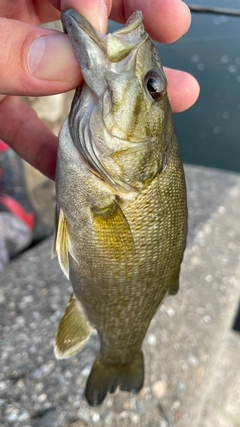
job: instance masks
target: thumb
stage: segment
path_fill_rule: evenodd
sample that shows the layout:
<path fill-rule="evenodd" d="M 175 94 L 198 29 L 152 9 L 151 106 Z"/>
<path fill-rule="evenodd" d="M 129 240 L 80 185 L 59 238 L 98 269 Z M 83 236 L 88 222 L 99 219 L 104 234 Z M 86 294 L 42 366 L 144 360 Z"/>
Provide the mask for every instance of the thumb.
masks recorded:
<path fill-rule="evenodd" d="M 76 58 L 70 41 L 67 35 L 60 32 L 44 28 L 37 27 L 20 21 L 3 18 L 0 18 L 0 50 L 1 54 L 0 61 L 0 93 L 6 95 L 21 95 L 34 96 L 49 95 L 68 91 L 79 85 L 82 79 L 81 70 Z M 105 13 L 104 19 L 107 23 L 107 10 L 105 6 L 105 10 L 99 12 Z M 92 16 L 96 16 L 96 10 L 91 10 Z"/>
<path fill-rule="evenodd" d="M 0 49 L 1 53 L 0 66 L 0 93 L 10 95 L 35 95 L 33 96 L 52 94 L 69 90 L 80 82 L 81 76 L 80 68 L 75 56 L 68 36 L 56 31 L 37 27 L 21 22 L 4 18 L 0 18 Z"/>
<path fill-rule="evenodd" d="M 18 21 L 4 18 L 0 18 L 0 50 L 1 54 L 0 65 L 0 93 L 10 95 L 25 95 L 34 96 L 52 94 L 60 92 L 64 92 L 79 84 L 81 77 L 81 72 L 75 56 L 68 36 L 57 31 L 37 27 Z"/>

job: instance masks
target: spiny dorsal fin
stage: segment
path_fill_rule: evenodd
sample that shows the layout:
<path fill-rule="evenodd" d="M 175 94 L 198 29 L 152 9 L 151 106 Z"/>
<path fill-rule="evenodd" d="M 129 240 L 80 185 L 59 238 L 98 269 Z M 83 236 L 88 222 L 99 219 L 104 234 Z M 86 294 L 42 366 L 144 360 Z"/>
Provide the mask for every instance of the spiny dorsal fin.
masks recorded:
<path fill-rule="evenodd" d="M 60 266 L 64 274 L 69 278 L 69 264 L 68 253 L 70 253 L 74 260 L 77 262 L 77 260 L 71 243 L 70 238 L 68 231 L 67 222 L 64 213 L 62 209 L 58 209 L 56 205 L 55 222 L 55 234 L 52 251 L 53 258 L 57 253 Z"/>
<path fill-rule="evenodd" d="M 76 298 L 74 294 L 72 294 L 63 316 L 60 322 L 56 333 L 54 349 L 56 358 L 59 359 L 72 357 L 81 350 L 87 340 L 90 336 L 93 329 L 88 320 L 86 316 L 83 308 L 80 302 Z"/>

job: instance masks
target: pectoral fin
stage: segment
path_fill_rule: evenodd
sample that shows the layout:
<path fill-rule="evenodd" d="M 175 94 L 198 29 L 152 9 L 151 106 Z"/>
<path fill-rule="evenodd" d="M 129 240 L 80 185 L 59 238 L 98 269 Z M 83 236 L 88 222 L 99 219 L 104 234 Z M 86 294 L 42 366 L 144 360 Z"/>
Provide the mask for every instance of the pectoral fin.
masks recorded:
<path fill-rule="evenodd" d="M 99 243 L 104 245 L 106 249 L 108 249 L 111 251 L 122 251 L 123 249 L 127 251 L 132 250 L 133 246 L 133 238 L 130 227 L 124 214 L 121 208 L 115 199 L 111 204 L 105 207 L 100 209 L 96 208 L 92 209 L 92 214 L 95 233 Z"/>
<path fill-rule="evenodd" d="M 80 303 L 76 298 L 74 294 L 72 294 L 67 307 L 61 320 L 58 327 L 55 338 L 55 345 L 54 347 L 56 359 L 68 358 L 73 356 L 80 351 L 90 336 L 93 329 L 86 316 L 83 308 Z"/>
<path fill-rule="evenodd" d="M 65 216 L 62 209 L 58 209 L 56 205 L 55 222 L 55 234 L 52 251 L 53 258 L 57 253 L 60 266 L 64 274 L 69 278 L 69 264 L 68 253 L 70 253 L 73 258 L 77 261 L 74 252 L 71 242 L 68 230 L 67 223 Z"/>

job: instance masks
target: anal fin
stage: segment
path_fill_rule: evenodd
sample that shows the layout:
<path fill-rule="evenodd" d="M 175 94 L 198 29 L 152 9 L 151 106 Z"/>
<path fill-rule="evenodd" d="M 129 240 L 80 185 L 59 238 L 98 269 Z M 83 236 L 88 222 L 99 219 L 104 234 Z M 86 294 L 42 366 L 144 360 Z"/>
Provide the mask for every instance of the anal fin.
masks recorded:
<path fill-rule="evenodd" d="M 54 349 L 56 358 L 59 359 L 72 357 L 81 350 L 93 331 L 93 327 L 89 322 L 86 316 L 83 308 L 80 302 L 76 298 L 74 294 L 72 294 L 63 316 L 60 322 L 56 333 Z"/>

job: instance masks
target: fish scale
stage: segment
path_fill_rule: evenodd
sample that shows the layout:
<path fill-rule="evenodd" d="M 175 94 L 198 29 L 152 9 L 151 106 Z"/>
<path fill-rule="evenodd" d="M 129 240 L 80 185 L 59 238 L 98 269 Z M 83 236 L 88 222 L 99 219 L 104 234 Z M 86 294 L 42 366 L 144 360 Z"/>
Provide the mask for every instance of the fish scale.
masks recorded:
<path fill-rule="evenodd" d="M 55 341 L 55 353 L 58 358 L 71 357 L 83 348 L 95 328 L 100 341 L 100 353 L 96 358 L 86 385 L 85 397 L 90 405 L 99 405 L 108 392 L 113 392 L 117 389 L 139 392 L 143 384 L 144 376 L 143 356 L 141 350 L 142 343 L 151 320 L 164 297 L 178 291 L 179 273 L 186 241 L 187 219 L 186 191 L 183 169 L 166 89 L 166 80 L 157 51 L 143 27 L 141 11 L 134 13 L 124 28 L 106 36 L 99 34 L 83 17 L 73 10 L 66 10 L 62 16 L 63 24 L 73 44 L 85 81 L 76 92 L 70 114 L 60 131 L 56 180 L 57 195 L 56 234 L 53 251 L 57 253 L 61 267 L 73 284 L 73 294 L 57 330 Z"/>

